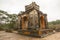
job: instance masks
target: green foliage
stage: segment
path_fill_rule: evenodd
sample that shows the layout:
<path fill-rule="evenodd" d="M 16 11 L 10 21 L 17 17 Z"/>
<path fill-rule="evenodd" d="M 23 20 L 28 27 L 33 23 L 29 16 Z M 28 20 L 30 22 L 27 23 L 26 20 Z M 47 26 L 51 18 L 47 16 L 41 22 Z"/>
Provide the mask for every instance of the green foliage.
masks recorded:
<path fill-rule="evenodd" d="M 49 25 L 54 24 L 52 25 L 60 24 L 60 20 L 55 20 L 57 21 L 48 22 Z"/>
<path fill-rule="evenodd" d="M 50 29 L 58 30 L 59 31 L 60 30 L 60 20 L 56 20 L 56 21 L 48 22 L 48 28 L 50 28 Z M 59 30 L 58 30 L 59 29 Z"/>
<path fill-rule="evenodd" d="M 0 10 L 0 30 L 9 30 L 9 31 L 15 28 L 17 18 L 17 14 L 8 14 L 7 12 Z M 3 21 L 4 21 L 4 22 L 3 23 Z"/>

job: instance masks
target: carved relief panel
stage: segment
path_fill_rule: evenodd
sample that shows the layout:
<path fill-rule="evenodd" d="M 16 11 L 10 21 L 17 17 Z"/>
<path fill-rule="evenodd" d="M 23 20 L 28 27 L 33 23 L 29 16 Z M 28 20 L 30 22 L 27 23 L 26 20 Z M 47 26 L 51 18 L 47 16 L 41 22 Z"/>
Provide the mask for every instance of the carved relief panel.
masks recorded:
<path fill-rule="evenodd" d="M 29 15 L 30 19 L 30 26 L 31 28 L 35 28 L 38 27 L 38 14 L 36 10 L 32 10 L 34 11 L 31 11 Z"/>

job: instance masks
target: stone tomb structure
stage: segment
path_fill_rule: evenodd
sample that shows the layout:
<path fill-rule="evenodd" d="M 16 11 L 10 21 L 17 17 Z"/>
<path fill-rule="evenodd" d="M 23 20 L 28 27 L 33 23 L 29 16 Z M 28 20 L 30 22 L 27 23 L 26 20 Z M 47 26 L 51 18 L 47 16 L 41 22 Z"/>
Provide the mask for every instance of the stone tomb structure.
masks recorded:
<path fill-rule="evenodd" d="M 25 7 L 25 11 L 20 12 L 18 15 L 18 28 L 23 30 L 32 29 L 37 29 L 35 30 L 42 29 L 46 29 L 47 27 L 47 14 L 45 14 L 39 10 L 39 5 L 38 5 L 34 2 L 33 1 L 30 5 L 26 5 Z"/>

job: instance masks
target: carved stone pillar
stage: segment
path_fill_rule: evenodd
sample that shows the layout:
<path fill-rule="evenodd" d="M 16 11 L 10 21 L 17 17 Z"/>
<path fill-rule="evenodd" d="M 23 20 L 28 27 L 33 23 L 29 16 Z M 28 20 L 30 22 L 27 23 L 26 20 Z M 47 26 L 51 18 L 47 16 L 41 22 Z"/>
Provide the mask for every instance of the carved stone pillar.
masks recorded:
<path fill-rule="evenodd" d="M 20 29 L 22 29 L 22 17 L 20 20 Z"/>
<path fill-rule="evenodd" d="M 48 28 L 48 23 L 47 18 L 47 14 L 44 14 L 45 18 L 44 17 L 45 23 L 45 28 Z"/>
<path fill-rule="evenodd" d="M 40 13 L 38 13 L 38 20 L 39 30 L 41 26 L 40 23 Z"/>

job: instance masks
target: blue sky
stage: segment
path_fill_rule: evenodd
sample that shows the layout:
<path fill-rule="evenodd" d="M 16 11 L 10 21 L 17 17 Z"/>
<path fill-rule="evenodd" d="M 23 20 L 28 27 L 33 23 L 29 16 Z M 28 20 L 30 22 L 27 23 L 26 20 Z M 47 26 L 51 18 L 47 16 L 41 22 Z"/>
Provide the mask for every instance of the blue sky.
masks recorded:
<path fill-rule="evenodd" d="M 0 0 L 0 10 L 8 11 L 6 12 L 13 14 L 11 13 L 16 13 L 17 15 L 20 11 L 24 11 L 25 9 L 25 5 L 28 5 L 33 2 L 37 2 L 35 3 L 38 4 L 40 6 L 40 10 L 44 13 L 46 13 L 48 18 L 48 21 L 52 21 L 55 20 L 60 19 L 60 0 Z"/>

